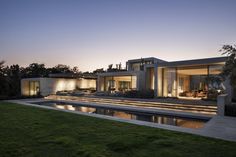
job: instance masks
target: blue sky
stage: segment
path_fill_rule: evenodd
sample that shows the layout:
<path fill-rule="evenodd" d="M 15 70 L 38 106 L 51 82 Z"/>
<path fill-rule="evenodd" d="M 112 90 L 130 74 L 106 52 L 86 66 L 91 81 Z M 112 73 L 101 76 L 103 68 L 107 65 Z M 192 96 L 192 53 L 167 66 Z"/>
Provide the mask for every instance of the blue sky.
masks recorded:
<path fill-rule="evenodd" d="M 5 60 L 7 64 L 18 64 L 25 66 L 33 62 L 45 63 L 48 66 L 53 66 L 57 64 L 66 64 L 72 66 L 78 66 L 81 71 L 91 71 L 102 67 L 106 68 L 108 64 L 113 63 L 113 64 L 124 63 L 129 59 L 153 56 L 168 61 L 212 57 L 216 57 L 220 56 L 219 49 L 223 44 L 236 44 L 236 0 L 0 0 L 0 60 Z"/>

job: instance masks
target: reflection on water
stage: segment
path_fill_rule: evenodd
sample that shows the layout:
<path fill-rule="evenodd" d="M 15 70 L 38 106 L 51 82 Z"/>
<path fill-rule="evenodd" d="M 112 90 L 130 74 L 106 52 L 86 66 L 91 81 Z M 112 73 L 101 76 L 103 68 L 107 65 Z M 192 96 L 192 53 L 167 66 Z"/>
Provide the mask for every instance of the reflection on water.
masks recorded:
<path fill-rule="evenodd" d="M 173 125 L 176 126 L 190 128 L 202 128 L 206 121 L 202 120 L 193 119 L 183 118 L 176 117 L 172 116 L 156 115 L 147 113 L 143 113 L 127 111 L 123 111 L 112 109 L 106 108 L 88 107 L 84 106 L 67 104 L 55 102 L 40 102 L 39 105 L 53 106 L 53 107 L 61 109 L 76 111 L 94 114 L 99 114 L 104 115 L 117 117 L 126 119 L 130 119 L 144 121 L 156 123 L 161 124 Z"/>

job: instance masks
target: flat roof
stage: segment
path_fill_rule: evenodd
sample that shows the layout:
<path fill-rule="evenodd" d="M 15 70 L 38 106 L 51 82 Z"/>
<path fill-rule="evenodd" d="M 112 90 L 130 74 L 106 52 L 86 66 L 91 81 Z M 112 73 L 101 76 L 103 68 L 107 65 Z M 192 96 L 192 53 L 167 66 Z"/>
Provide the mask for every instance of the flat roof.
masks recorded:
<path fill-rule="evenodd" d="M 121 71 L 117 72 L 111 72 L 99 73 L 98 76 L 127 76 L 136 75 L 140 73 L 140 71 Z"/>
<path fill-rule="evenodd" d="M 215 57 L 213 58 L 206 58 L 200 59 L 186 60 L 178 61 L 166 62 L 158 63 L 158 66 L 161 67 L 172 67 L 185 66 L 190 65 L 188 66 L 195 65 L 207 65 L 212 64 L 223 63 L 229 58 L 227 57 Z"/>
<path fill-rule="evenodd" d="M 148 57 L 146 58 L 133 59 L 127 61 L 127 62 L 132 63 L 141 62 L 141 59 L 143 59 L 145 61 L 149 61 L 154 60 L 155 61 L 156 60 L 158 62 L 166 62 L 166 61 L 153 57 Z"/>
<path fill-rule="evenodd" d="M 96 74 L 81 74 L 67 73 L 51 73 L 53 74 L 49 74 L 49 78 L 77 78 L 92 79 L 96 79 L 96 77 L 97 79 Z"/>

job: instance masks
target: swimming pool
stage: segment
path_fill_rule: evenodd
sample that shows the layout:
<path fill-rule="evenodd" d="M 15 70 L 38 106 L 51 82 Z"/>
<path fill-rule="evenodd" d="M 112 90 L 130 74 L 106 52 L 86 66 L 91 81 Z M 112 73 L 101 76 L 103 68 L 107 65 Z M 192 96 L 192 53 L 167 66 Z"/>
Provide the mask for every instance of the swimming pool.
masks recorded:
<path fill-rule="evenodd" d="M 117 109 L 107 106 L 101 106 L 78 104 L 66 102 L 54 101 L 45 101 L 43 102 L 34 102 L 33 104 L 39 105 L 48 106 L 60 109 L 87 113 L 90 114 L 96 114 L 109 116 L 121 118 L 126 119 L 143 121 L 161 124 L 163 124 L 181 127 L 188 128 L 193 128 L 195 129 L 202 128 L 204 125 L 209 119 L 210 118 L 195 118 L 180 116 L 172 115 L 168 115 L 157 113 L 153 113 L 134 110 L 136 111 L 124 109 L 121 108 Z"/>

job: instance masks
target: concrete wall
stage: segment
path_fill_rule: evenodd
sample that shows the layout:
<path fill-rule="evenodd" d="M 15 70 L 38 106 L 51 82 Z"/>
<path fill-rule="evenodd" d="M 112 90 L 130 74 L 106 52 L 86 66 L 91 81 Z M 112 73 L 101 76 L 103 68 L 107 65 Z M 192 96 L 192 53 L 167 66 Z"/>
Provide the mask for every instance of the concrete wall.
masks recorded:
<path fill-rule="evenodd" d="M 86 89 L 91 88 L 96 89 L 96 80 L 94 79 L 87 79 L 81 78 L 77 80 L 77 87 L 81 89 Z"/>
<path fill-rule="evenodd" d="M 29 96 L 29 81 L 27 80 L 21 80 L 21 95 L 25 96 Z"/>
<path fill-rule="evenodd" d="M 68 91 L 74 90 L 77 88 L 75 87 L 82 88 L 95 88 L 96 90 L 96 80 L 88 79 L 74 79 L 56 78 L 28 78 L 26 79 L 22 79 L 21 82 L 21 94 L 24 96 L 29 96 L 29 82 L 32 81 L 39 81 L 40 85 L 40 93 L 42 96 L 46 96 L 52 94 L 56 94 L 57 91 L 63 91 L 67 90 Z"/>
<path fill-rule="evenodd" d="M 145 90 L 145 88 L 146 82 L 145 84 L 146 81 L 145 76 L 146 76 L 144 71 L 139 71 L 139 73 L 137 75 L 137 90 Z"/>
<path fill-rule="evenodd" d="M 104 91 L 104 77 L 102 76 L 98 76 L 97 83 L 97 90 L 98 92 L 103 91 Z"/>
<path fill-rule="evenodd" d="M 74 90 L 76 89 L 76 85 L 77 81 L 76 79 L 72 79 L 56 78 L 41 78 L 40 81 L 40 91 L 41 95 L 45 96 L 48 95 L 52 94 L 56 94 L 57 91 L 63 91 L 65 90 L 69 91 Z"/>

